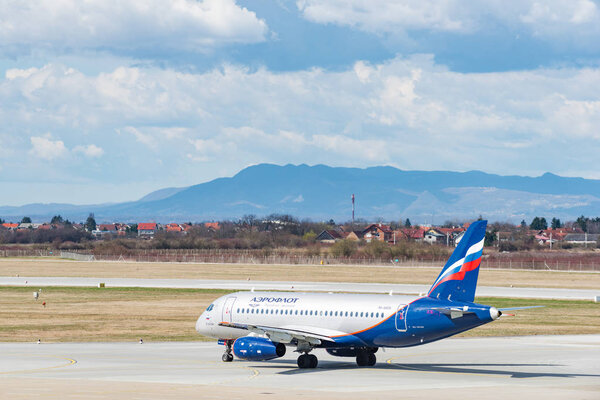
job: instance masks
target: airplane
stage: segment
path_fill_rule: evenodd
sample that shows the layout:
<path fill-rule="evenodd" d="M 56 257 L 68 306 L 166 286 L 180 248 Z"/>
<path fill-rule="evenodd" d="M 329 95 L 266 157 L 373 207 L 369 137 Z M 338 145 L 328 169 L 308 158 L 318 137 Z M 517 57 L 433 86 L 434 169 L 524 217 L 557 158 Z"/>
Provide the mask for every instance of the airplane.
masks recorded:
<path fill-rule="evenodd" d="M 317 368 L 318 359 L 311 351 L 322 348 L 332 355 L 342 357 L 355 357 L 358 367 L 375 366 L 377 349 L 388 347 L 394 348 L 420 345 L 440 340 L 474 328 L 498 319 L 503 311 L 537 307 L 516 307 L 500 309 L 491 306 L 474 303 L 475 294 L 487 223 L 484 219 L 471 224 L 426 295 L 420 297 L 386 294 L 310 293 L 286 292 L 240 292 L 224 295 L 216 300 L 201 314 L 196 323 L 196 332 L 215 339 L 226 348 L 222 357 L 223 362 L 231 362 L 235 356 L 241 360 L 264 361 L 284 356 L 288 345 L 295 348 L 298 353 L 297 364 L 299 368 Z"/>

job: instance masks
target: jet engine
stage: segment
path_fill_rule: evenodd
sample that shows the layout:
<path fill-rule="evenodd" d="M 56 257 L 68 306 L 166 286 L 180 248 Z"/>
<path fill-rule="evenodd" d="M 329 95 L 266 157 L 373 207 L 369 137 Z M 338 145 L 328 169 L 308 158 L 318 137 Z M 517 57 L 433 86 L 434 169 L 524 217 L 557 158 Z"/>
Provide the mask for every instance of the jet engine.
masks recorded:
<path fill-rule="evenodd" d="M 252 337 L 248 336 L 237 339 L 232 346 L 233 352 L 236 357 L 240 359 L 254 361 L 262 361 L 282 357 L 286 352 L 286 346 L 282 343 L 275 343 L 267 338 L 257 337 Z"/>

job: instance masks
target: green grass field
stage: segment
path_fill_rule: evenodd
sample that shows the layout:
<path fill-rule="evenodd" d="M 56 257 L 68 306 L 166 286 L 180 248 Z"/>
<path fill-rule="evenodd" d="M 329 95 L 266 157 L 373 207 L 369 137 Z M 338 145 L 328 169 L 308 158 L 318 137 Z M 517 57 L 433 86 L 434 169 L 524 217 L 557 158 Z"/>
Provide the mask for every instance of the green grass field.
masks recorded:
<path fill-rule="evenodd" d="M 195 333 L 194 324 L 200 313 L 216 298 L 232 291 L 222 290 L 132 288 L 63 288 L 53 287 L 43 288 L 39 300 L 33 300 L 33 288 L 11 287 L 1 287 L 0 292 L 0 341 L 32 342 L 41 339 L 45 342 L 88 341 L 134 341 L 143 338 L 147 341 L 207 340 Z M 584 301 L 477 298 L 477 302 L 494 306 L 498 308 L 533 305 L 544 305 L 542 309 L 515 311 L 516 317 L 505 316 L 494 322 L 464 333 L 459 336 L 495 336 L 600 333 L 600 304 Z"/>

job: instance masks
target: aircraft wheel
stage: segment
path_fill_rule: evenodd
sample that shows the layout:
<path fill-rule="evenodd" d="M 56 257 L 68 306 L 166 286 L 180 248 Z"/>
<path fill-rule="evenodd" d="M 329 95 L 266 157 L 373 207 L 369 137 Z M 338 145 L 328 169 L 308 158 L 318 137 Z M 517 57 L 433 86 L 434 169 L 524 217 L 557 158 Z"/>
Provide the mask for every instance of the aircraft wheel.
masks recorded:
<path fill-rule="evenodd" d="M 233 355 L 229 353 L 224 353 L 222 356 L 222 361 L 225 362 L 229 362 L 233 361 Z"/>
<path fill-rule="evenodd" d="M 310 362 L 309 364 L 309 368 L 316 368 L 318 364 L 318 360 L 316 356 L 311 354 L 308 356 Z"/>
<path fill-rule="evenodd" d="M 298 367 L 302 369 L 311 367 L 310 366 L 310 359 L 308 355 L 309 354 L 303 354 L 299 356 L 297 360 Z"/>
<path fill-rule="evenodd" d="M 359 352 L 356 358 L 356 362 L 359 367 L 367 366 L 369 362 L 369 353 L 362 351 L 360 352 Z"/>
<path fill-rule="evenodd" d="M 370 366 L 374 366 L 376 363 L 376 357 L 374 353 L 368 353 L 368 361 L 367 365 Z"/>

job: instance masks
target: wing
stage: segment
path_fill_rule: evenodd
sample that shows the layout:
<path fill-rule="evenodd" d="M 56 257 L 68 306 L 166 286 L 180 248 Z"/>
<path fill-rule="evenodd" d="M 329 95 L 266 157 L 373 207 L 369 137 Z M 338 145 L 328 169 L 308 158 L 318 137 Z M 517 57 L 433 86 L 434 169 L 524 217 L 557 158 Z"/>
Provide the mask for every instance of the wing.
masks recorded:
<path fill-rule="evenodd" d="M 274 327 L 259 325 L 243 324 L 226 322 L 222 322 L 218 324 L 221 326 L 237 329 L 244 330 L 261 335 L 266 335 L 273 341 L 283 343 L 290 343 L 295 340 L 307 342 L 313 345 L 320 345 L 323 341 L 330 342 L 335 342 L 335 340 L 324 334 L 317 332 L 314 327 Z M 345 334 L 342 332 L 336 332 L 334 333 Z"/>

